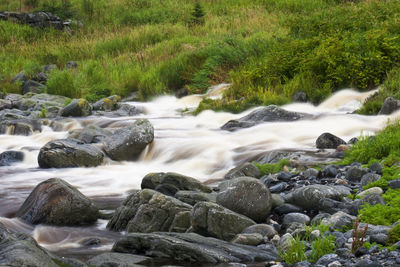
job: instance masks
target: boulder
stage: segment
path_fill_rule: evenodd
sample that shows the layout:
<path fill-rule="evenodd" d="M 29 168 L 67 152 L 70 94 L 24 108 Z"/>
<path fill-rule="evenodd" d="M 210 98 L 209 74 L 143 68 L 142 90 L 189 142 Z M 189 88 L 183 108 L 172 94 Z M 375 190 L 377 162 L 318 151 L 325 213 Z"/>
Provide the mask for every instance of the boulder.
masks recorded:
<path fill-rule="evenodd" d="M 28 136 L 32 134 L 35 130 L 35 126 L 36 122 L 26 119 L 20 119 L 18 120 L 5 120 L 0 122 L 0 134 L 19 135 Z M 40 130 L 41 130 L 41 126 L 38 126 Z"/>
<path fill-rule="evenodd" d="M 373 173 L 367 173 L 361 177 L 361 186 L 365 186 L 380 179 L 381 177 L 381 175 Z"/>
<path fill-rule="evenodd" d="M 149 189 L 145 189 L 132 194 L 125 199 L 122 205 L 118 208 L 109 222 L 107 228 L 114 231 L 141 232 L 146 233 L 160 231 L 176 231 L 185 232 L 190 226 L 190 216 L 189 211 L 193 207 L 174 198 Z"/>
<path fill-rule="evenodd" d="M 60 111 L 60 110 L 64 108 L 65 103 L 70 99 L 63 96 L 52 95 L 46 94 L 32 94 L 28 93 L 18 100 L 14 102 L 16 107 L 21 110 L 32 111 L 37 111 L 41 118 L 43 116 L 42 111 L 45 111 L 45 116 L 48 118 L 56 117 Z"/>
<path fill-rule="evenodd" d="M 260 235 L 268 237 L 270 239 L 274 237 L 274 236 L 278 234 L 274 227 L 270 225 L 264 224 L 257 224 L 248 227 L 242 231 L 242 234 L 260 234 Z"/>
<path fill-rule="evenodd" d="M 388 115 L 397 110 L 400 109 L 400 101 L 392 97 L 387 97 L 384 101 L 384 102 L 379 112 L 378 111 L 378 115 Z"/>
<path fill-rule="evenodd" d="M 293 121 L 298 120 L 304 117 L 302 114 L 294 112 L 287 111 L 274 105 L 269 106 L 258 109 L 243 117 L 237 120 L 233 120 L 229 121 L 220 128 L 223 130 L 233 131 L 241 129 L 252 127 L 259 124 L 264 122 L 283 121 Z"/>
<path fill-rule="evenodd" d="M 342 139 L 330 133 L 323 133 L 317 138 L 316 143 L 316 147 L 320 149 L 335 149 L 340 145 L 342 144 L 346 144 L 346 142 Z"/>
<path fill-rule="evenodd" d="M 255 224 L 254 221 L 244 216 L 234 212 L 219 205 L 215 203 L 207 202 L 200 202 L 195 205 L 191 211 L 191 224 L 193 231 L 202 235 L 207 236 L 215 237 L 220 239 L 229 241 L 248 227 Z"/>
<path fill-rule="evenodd" d="M 82 117 L 91 115 L 92 111 L 92 107 L 87 100 L 83 99 L 75 99 L 71 101 L 68 105 L 61 109 L 59 115 L 63 117 Z"/>
<path fill-rule="evenodd" d="M 64 139 L 60 140 L 55 140 L 49 142 L 41 148 L 38 157 L 38 163 L 41 168 L 56 168 L 79 167 L 93 167 L 102 164 L 104 156 L 102 152 L 98 149 L 92 145 L 86 144 L 81 141 L 73 139 Z"/>
<path fill-rule="evenodd" d="M 9 166 L 13 164 L 18 162 L 22 162 L 24 158 L 24 153 L 20 151 L 6 151 L 0 154 L 0 166 Z"/>
<path fill-rule="evenodd" d="M 310 223 L 310 217 L 304 214 L 296 212 L 292 212 L 294 213 L 289 213 L 284 216 L 282 224 L 284 228 L 285 227 L 289 226 L 291 223 L 295 222 L 307 225 L 308 224 Z"/>
<path fill-rule="evenodd" d="M 51 178 L 37 185 L 19 209 L 16 216 L 29 223 L 34 224 L 40 224 L 61 225 L 72 226 L 92 224 L 98 219 L 99 211 L 94 203 L 75 188 L 64 180 L 56 178 Z"/>
<path fill-rule="evenodd" d="M 138 158 L 140 154 L 146 147 L 149 144 L 153 141 L 154 137 L 154 128 L 147 119 L 141 119 L 136 121 L 132 125 L 128 126 L 118 129 L 115 133 L 108 137 L 104 141 L 104 150 L 111 159 L 120 161 L 123 160 L 134 160 Z"/>
<path fill-rule="evenodd" d="M 194 233 L 154 233 L 150 234 L 136 233 L 130 233 L 123 237 L 114 244 L 113 251 L 124 253 L 140 254 L 152 257 L 156 259 L 162 259 L 188 263 L 189 262 L 195 263 L 210 264 L 214 265 L 222 262 L 259 262 L 276 260 L 277 256 L 276 250 L 265 250 L 250 246 L 235 244 L 209 237 L 204 237 Z"/>
<path fill-rule="evenodd" d="M 95 266 L 104 267 L 108 266 L 117 267 L 134 267 L 145 266 L 141 264 L 146 264 L 151 262 L 149 262 L 151 258 L 144 256 L 113 252 L 108 252 L 95 256 L 88 260 L 87 264 L 90 266 Z"/>
<path fill-rule="evenodd" d="M 20 267 L 37 266 L 56 267 L 58 266 L 52 259 L 51 255 L 47 251 L 40 247 L 34 239 L 24 234 L 13 233 L 6 228 L 1 222 L 0 224 L 0 266 L 22 266 Z"/>
<path fill-rule="evenodd" d="M 88 144 L 93 143 L 99 143 L 103 141 L 109 136 L 112 134 L 109 130 L 101 128 L 95 125 L 89 125 L 79 131 L 69 133 L 69 138 L 74 138 Z"/>
<path fill-rule="evenodd" d="M 187 203 L 191 205 L 195 205 L 197 203 L 202 201 L 211 202 L 216 202 L 217 193 L 208 193 L 193 191 L 179 191 L 173 196 L 183 202 Z"/>
<path fill-rule="evenodd" d="M 119 102 L 121 98 L 119 96 L 115 95 L 104 98 L 103 98 L 104 99 L 99 100 L 93 104 L 93 110 L 109 111 L 113 111 L 119 108 L 118 100 Z"/>
<path fill-rule="evenodd" d="M 230 170 L 224 177 L 224 179 L 228 179 L 228 180 L 244 176 L 250 177 L 259 178 L 261 177 L 261 173 L 260 171 L 254 164 L 250 163 L 245 163 L 243 164 Z"/>
<path fill-rule="evenodd" d="M 13 106 L 12 102 L 9 100 L 0 99 L 0 110 L 9 109 L 11 109 Z"/>
<path fill-rule="evenodd" d="M 233 243 L 246 245 L 253 246 L 257 246 L 263 243 L 264 241 L 264 239 L 262 235 L 256 233 L 252 233 L 252 234 L 237 234 L 231 242 Z"/>
<path fill-rule="evenodd" d="M 38 82 L 32 80 L 28 80 L 24 82 L 23 81 L 22 90 L 22 94 L 26 94 L 30 92 L 40 94 L 38 93 L 43 93 L 46 86 Z"/>
<path fill-rule="evenodd" d="M 347 171 L 345 177 L 348 181 L 353 182 L 360 182 L 362 177 L 366 174 L 368 173 L 368 169 L 360 166 L 351 166 Z"/>
<path fill-rule="evenodd" d="M 260 180 L 250 177 L 240 177 L 229 181 L 228 186 L 217 195 L 217 203 L 231 210 L 244 215 L 252 219 L 257 222 L 265 222 L 271 210 L 272 203 L 271 200 L 271 194 L 269 190 Z"/>

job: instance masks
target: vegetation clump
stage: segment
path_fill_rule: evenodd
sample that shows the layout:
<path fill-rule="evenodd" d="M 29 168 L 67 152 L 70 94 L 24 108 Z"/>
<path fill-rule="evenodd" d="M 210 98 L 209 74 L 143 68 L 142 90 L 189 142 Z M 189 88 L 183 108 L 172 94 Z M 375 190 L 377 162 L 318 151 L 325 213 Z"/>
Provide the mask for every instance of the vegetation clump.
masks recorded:
<path fill-rule="evenodd" d="M 290 161 L 287 159 L 281 159 L 276 163 L 266 164 L 262 164 L 255 162 L 254 163 L 254 164 L 260 171 L 262 175 L 272 174 L 277 173 L 284 170 L 285 166 L 290 166 Z"/>

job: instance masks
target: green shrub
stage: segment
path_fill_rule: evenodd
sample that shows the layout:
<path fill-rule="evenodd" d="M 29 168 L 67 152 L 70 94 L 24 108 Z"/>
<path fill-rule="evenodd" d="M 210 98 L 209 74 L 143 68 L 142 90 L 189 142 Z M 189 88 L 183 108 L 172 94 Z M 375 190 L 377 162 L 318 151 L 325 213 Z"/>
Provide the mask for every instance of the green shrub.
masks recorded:
<path fill-rule="evenodd" d="M 296 236 L 295 240 L 292 243 L 287 249 L 286 251 L 280 251 L 279 256 L 283 261 L 289 264 L 294 264 L 294 263 L 303 261 L 307 259 L 305 252 L 306 246 L 305 241 L 301 240 L 299 236 Z"/>
<path fill-rule="evenodd" d="M 400 241 L 400 224 L 398 224 L 394 226 L 391 230 L 389 234 L 389 239 L 388 243 L 391 244 L 393 244 L 399 241 Z"/>
<path fill-rule="evenodd" d="M 80 98 L 81 96 L 81 92 L 74 82 L 74 78 L 73 76 L 69 71 L 65 70 L 66 71 L 59 70 L 55 70 L 50 73 L 46 84 L 47 86 L 47 93 L 56 95 L 60 95 L 72 98 Z"/>
<path fill-rule="evenodd" d="M 191 20 L 191 24 L 198 25 L 204 24 L 204 19 L 205 13 L 202 6 L 200 5 L 199 1 L 196 1 L 193 11 L 191 15 L 192 16 Z"/>
<path fill-rule="evenodd" d="M 282 159 L 278 161 L 280 162 L 268 164 L 260 164 L 256 162 L 254 162 L 254 164 L 260 171 L 262 175 L 277 173 L 278 172 L 283 171 L 284 166 L 288 166 L 290 165 L 290 161 L 287 159 Z"/>
<path fill-rule="evenodd" d="M 317 262 L 320 257 L 327 254 L 334 253 L 336 248 L 335 241 L 335 237 L 331 235 L 327 235 L 329 236 L 322 236 L 311 243 L 312 250 L 308 260 L 313 263 Z"/>

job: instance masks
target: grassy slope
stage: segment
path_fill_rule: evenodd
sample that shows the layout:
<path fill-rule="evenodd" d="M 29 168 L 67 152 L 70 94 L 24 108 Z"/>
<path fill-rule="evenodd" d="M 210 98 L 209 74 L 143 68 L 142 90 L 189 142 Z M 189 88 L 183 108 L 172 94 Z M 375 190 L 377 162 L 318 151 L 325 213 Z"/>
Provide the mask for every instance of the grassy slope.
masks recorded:
<path fill-rule="evenodd" d="M 297 90 L 304 90 L 313 102 L 318 102 L 335 90 L 348 86 L 366 89 L 379 84 L 385 79 L 387 72 L 397 66 L 400 58 L 399 26 L 400 12 L 400 1 L 360 1 L 356 2 L 333 0 L 200 0 L 206 14 L 203 25 L 194 25 L 190 23 L 195 0 L 112 0 L 71 0 L 75 18 L 82 20 L 85 27 L 74 29 L 72 33 L 49 30 L 44 31 L 6 22 L 0 22 L 0 88 L 9 92 L 19 90 L 9 82 L 21 69 L 31 74 L 45 64 L 57 64 L 61 70 L 50 74 L 49 92 L 74 97 L 84 96 L 91 99 L 114 93 L 124 95 L 137 90 L 143 99 L 156 95 L 173 92 L 185 86 L 193 93 L 203 92 L 210 84 L 226 81 L 234 83 L 222 101 L 204 100 L 199 110 L 209 108 L 239 111 L 254 105 L 287 102 Z M 70 60 L 77 60 L 80 68 L 73 70 L 64 70 L 65 63 Z M 11 9 L 18 6 L 19 1 L 9 0 Z M 0 11 L 5 9 L 4 2 L 0 2 Z M 83 2 L 92 6 L 92 10 L 84 7 Z"/>

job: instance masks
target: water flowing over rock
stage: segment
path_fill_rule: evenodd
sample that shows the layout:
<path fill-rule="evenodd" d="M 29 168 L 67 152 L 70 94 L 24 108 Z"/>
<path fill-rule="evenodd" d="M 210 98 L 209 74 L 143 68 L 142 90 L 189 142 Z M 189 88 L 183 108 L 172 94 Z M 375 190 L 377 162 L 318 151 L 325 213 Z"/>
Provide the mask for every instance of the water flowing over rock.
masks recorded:
<path fill-rule="evenodd" d="M 98 219 L 98 209 L 94 203 L 68 183 L 61 179 L 53 178 L 45 181 L 36 186 L 17 212 L 17 216 L 28 223 L 35 224 L 66 225 L 72 226 L 77 225 L 85 225 L 93 223 Z"/>
<path fill-rule="evenodd" d="M 239 177 L 227 182 L 226 188 L 217 195 L 217 203 L 231 210 L 244 215 L 252 219 L 257 222 L 265 222 L 271 210 L 272 203 L 271 200 L 271 194 L 269 190 L 260 180 L 250 177 Z"/>
<path fill-rule="evenodd" d="M 69 138 L 72 138 L 80 140 L 83 142 L 88 144 L 93 143 L 99 143 L 106 139 L 106 138 L 112 134 L 109 130 L 101 128 L 95 125 L 89 125 L 84 128 L 80 130 L 74 131 L 70 133 Z"/>
<path fill-rule="evenodd" d="M 2 153 L 0 153 L 0 166 L 9 166 L 15 163 L 20 162 L 23 160 L 24 156 L 23 152 L 19 151 L 6 151 Z"/>
<path fill-rule="evenodd" d="M 330 133 L 323 133 L 317 138 L 316 143 L 316 147 L 320 149 L 336 149 L 339 145 L 344 144 L 346 144 L 346 142 L 340 138 Z"/>
<path fill-rule="evenodd" d="M 107 252 L 106 252 L 91 258 L 87 263 L 90 266 L 111 266 L 130 267 L 143 266 L 145 266 L 140 264 L 145 264 L 149 262 L 150 258 L 145 256 L 133 255 L 125 253 Z"/>
<path fill-rule="evenodd" d="M 104 144 L 104 149 L 107 154 L 111 159 L 116 160 L 135 160 L 146 147 L 149 144 L 153 141 L 154 137 L 154 128 L 147 119 L 139 119 L 129 126 L 124 127 L 119 129 L 112 135 L 105 139 Z"/>
<path fill-rule="evenodd" d="M 49 253 L 40 247 L 34 239 L 26 235 L 13 233 L 6 228 L 1 222 L 0 224 L 0 266 L 21 266 L 25 267 L 32 266 L 36 266 L 57 267 L 58 265 L 54 263 Z"/>
<path fill-rule="evenodd" d="M 381 115 L 388 115 L 397 110 L 400 109 L 400 101 L 392 97 L 387 97 L 384 102 L 378 114 Z"/>
<path fill-rule="evenodd" d="M 207 236 L 215 237 L 224 240 L 229 241 L 248 227 L 255 224 L 253 220 L 223 207 L 217 204 L 209 202 L 198 202 L 193 208 L 191 212 L 191 225 L 194 232 Z"/>
<path fill-rule="evenodd" d="M 175 231 L 185 232 L 190 226 L 189 211 L 193 207 L 174 198 L 149 189 L 144 189 L 129 196 L 125 199 L 121 207 L 118 208 L 106 227 L 110 229 L 110 230 L 119 231 L 125 230 L 129 232 L 144 232 L 146 233 L 160 231 Z"/>
<path fill-rule="evenodd" d="M 185 262 L 196 262 L 216 264 L 222 262 L 256 262 L 276 260 L 278 254 L 273 250 L 265 250 L 250 246 L 230 243 L 213 238 L 205 237 L 192 233 L 154 233 L 150 234 L 132 233 L 123 237 L 114 244 L 113 251 L 125 253 L 140 254 L 152 257 L 156 259 L 166 259 Z"/>
<path fill-rule="evenodd" d="M 272 105 L 259 109 L 258 109 L 243 117 L 237 120 L 231 120 L 221 127 L 222 130 L 234 131 L 239 129 L 252 127 L 256 125 L 264 122 L 281 121 L 293 121 L 298 120 L 304 117 L 302 114 L 294 112 L 287 111 L 274 105 Z"/>
<path fill-rule="evenodd" d="M 41 148 L 38 157 L 38 163 L 41 168 L 57 168 L 78 167 L 82 166 L 87 167 L 92 167 L 100 165 L 103 161 L 104 156 L 102 152 L 98 149 L 92 145 L 86 144 L 81 141 L 73 139 L 64 139 L 62 140 L 57 140 L 51 141 Z"/>

